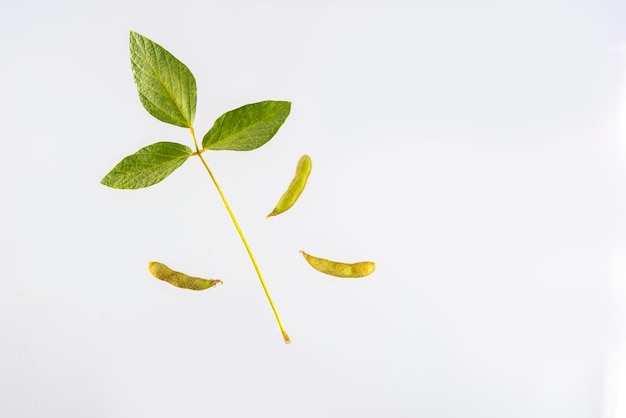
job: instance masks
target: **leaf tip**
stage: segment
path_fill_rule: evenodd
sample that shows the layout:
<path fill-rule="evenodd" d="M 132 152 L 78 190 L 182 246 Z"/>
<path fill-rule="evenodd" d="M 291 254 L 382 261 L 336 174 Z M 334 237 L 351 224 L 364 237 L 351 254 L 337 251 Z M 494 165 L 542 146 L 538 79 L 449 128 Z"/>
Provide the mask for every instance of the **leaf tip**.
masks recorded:
<path fill-rule="evenodd" d="M 105 186 L 107 187 L 114 188 L 112 184 L 110 182 L 108 177 L 110 177 L 107 175 L 100 180 L 100 184 Z"/>

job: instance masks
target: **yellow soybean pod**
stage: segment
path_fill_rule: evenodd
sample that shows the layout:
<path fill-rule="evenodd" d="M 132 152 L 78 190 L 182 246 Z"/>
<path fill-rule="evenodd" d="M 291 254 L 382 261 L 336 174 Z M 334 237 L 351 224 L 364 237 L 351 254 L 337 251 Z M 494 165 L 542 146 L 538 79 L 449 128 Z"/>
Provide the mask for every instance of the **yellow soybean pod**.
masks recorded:
<path fill-rule="evenodd" d="M 295 175 L 286 192 L 282 195 L 277 204 L 270 214 L 267 215 L 266 218 L 280 214 L 291 208 L 295 203 L 303 191 L 312 168 L 312 162 L 310 157 L 305 154 L 300 159 L 297 166 Z"/>
<path fill-rule="evenodd" d="M 164 264 L 154 261 L 148 262 L 148 268 L 151 274 L 156 278 L 178 287 L 193 290 L 204 290 L 214 286 L 219 283 L 224 283 L 220 280 L 216 279 L 205 279 L 196 277 L 192 277 L 180 272 L 175 271 L 171 269 Z"/>
<path fill-rule="evenodd" d="M 303 251 L 300 251 L 308 263 L 315 269 L 323 273 L 337 277 L 346 278 L 360 278 L 370 275 L 375 269 L 375 263 L 370 261 L 366 261 L 350 264 L 338 262 L 316 257 L 308 254 Z"/>

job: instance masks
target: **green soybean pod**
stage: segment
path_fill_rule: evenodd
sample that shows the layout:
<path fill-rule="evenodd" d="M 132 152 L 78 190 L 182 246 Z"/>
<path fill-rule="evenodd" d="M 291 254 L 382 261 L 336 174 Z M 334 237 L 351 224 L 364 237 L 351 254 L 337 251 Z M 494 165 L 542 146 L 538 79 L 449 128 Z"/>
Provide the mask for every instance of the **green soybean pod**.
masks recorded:
<path fill-rule="evenodd" d="M 308 254 L 303 251 L 300 251 L 308 263 L 315 269 L 323 273 L 337 277 L 346 278 L 360 278 L 370 275 L 375 269 L 375 263 L 370 261 L 359 262 L 351 264 L 333 261 L 313 256 Z"/>
<path fill-rule="evenodd" d="M 288 187 L 287 191 L 282 195 L 277 204 L 270 214 L 267 215 L 266 218 L 280 214 L 291 208 L 295 203 L 303 191 L 312 168 L 312 162 L 310 157 L 305 154 L 300 159 L 297 165 L 295 176 Z"/>
<path fill-rule="evenodd" d="M 192 277 L 180 272 L 172 270 L 167 266 L 159 262 L 153 261 L 148 263 L 148 268 L 151 274 L 158 279 L 164 281 L 177 287 L 193 290 L 204 290 L 214 286 L 219 283 L 224 283 L 220 280 L 216 279 L 205 279 L 196 277 Z"/>

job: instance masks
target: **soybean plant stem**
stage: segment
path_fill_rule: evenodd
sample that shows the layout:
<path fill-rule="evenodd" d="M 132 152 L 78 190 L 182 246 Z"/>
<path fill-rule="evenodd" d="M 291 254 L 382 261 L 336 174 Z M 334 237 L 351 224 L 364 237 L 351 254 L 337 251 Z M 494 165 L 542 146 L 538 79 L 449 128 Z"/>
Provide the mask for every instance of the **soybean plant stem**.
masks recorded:
<path fill-rule="evenodd" d="M 283 326 L 282 322 L 273 301 L 259 267 L 248 243 L 225 196 L 214 175 L 202 155 L 202 152 L 199 148 L 193 127 L 189 127 L 191 132 L 196 150 L 194 154 L 198 156 L 212 180 L 222 200 L 233 223 L 242 241 L 252 263 L 257 274 L 261 284 L 275 317 L 285 342 L 287 345 L 291 342 L 289 337 Z"/>

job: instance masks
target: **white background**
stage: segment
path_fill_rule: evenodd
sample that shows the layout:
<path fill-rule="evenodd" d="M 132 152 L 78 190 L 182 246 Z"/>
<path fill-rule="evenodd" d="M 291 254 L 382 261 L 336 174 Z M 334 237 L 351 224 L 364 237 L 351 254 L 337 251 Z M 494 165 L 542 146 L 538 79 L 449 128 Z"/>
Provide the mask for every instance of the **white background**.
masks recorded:
<path fill-rule="evenodd" d="M 427 417 L 588 418 L 626 417 L 620 394 L 626 393 L 623 341 L 626 248 L 623 220 L 625 105 L 621 105 L 626 6 L 619 1 L 321 1 L 133 1 L 61 1 L 3 1 L 0 14 L 0 417 Z M 192 159 L 162 183 L 137 192 L 106 189 L 99 181 L 120 159 L 155 141 L 176 141 L 192 145 L 187 131 L 155 121 L 141 106 L 131 77 L 127 33 L 132 29 L 163 45 L 192 69 L 198 84 L 197 132 L 202 136 L 220 114 L 244 104 L 269 99 L 293 101 L 292 113 L 275 138 L 259 151 L 205 153 L 250 241 L 293 343 L 285 346 L 250 263 L 217 194 L 198 161 Z M 361 280 L 339 280 L 312 270 L 297 252 L 301 250 L 342 261 L 376 260 L 377 272 Z M 155 259 L 190 274 L 223 279 L 224 286 L 196 293 L 175 288 L 151 278 L 145 265 Z M 264 219 L 286 187 L 303 152 L 311 155 L 314 167 L 306 191 L 292 210 L 268 221 Z"/>

